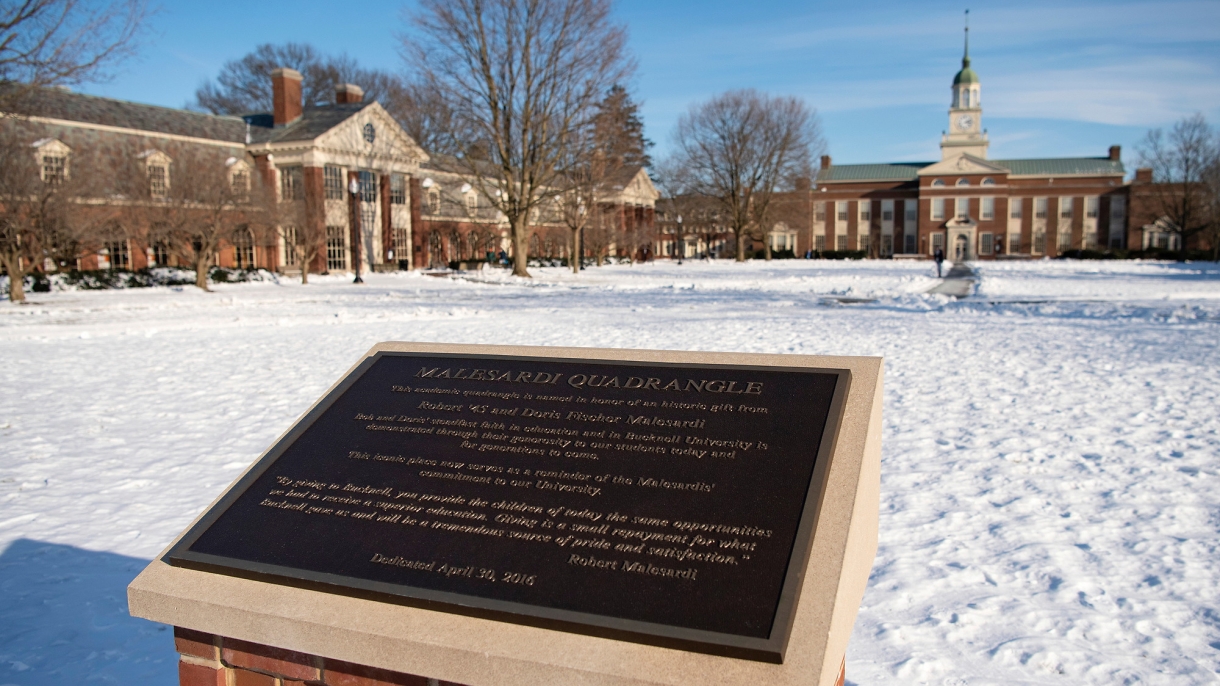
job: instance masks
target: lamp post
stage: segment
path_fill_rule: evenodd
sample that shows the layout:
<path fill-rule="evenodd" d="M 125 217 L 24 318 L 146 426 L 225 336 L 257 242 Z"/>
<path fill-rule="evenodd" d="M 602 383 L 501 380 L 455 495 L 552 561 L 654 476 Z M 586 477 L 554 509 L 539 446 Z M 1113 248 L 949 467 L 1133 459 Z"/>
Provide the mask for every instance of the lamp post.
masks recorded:
<path fill-rule="evenodd" d="M 677 237 L 678 263 L 681 266 L 684 255 L 684 247 L 685 249 L 684 236 L 682 230 L 682 217 L 679 213 L 676 218 L 677 226 Z"/>
<path fill-rule="evenodd" d="M 361 196 L 360 198 L 361 184 L 354 176 L 350 181 L 348 188 L 353 198 L 354 214 L 354 226 L 353 257 L 355 276 L 353 283 L 363 283 L 361 276 L 361 237 L 362 232 L 361 225 Z"/>

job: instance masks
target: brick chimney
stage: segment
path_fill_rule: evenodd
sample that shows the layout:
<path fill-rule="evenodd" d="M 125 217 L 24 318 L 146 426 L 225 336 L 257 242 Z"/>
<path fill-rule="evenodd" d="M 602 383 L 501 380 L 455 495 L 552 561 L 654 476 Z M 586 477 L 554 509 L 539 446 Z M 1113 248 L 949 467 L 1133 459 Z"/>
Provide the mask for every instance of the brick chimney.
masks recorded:
<path fill-rule="evenodd" d="M 831 155 L 822 155 L 821 158 L 821 169 L 827 169 L 831 167 Z"/>
<path fill-rule="evenodd" d="M 303 111 L 302 102 L 302 76 L 298 71 L 287 68 L 281 68 L 272 71 L 273 101 L 273 118 L 275 127 L 282 127 L 301 117 Z"/>
<path fill-rule="evenodd" d="M 364 95 L 363 89 L 356 85 L 350 84 L 340 84 L 335 87 L 335 104 L 361 103 Z"/>
<path fill-rule="evenodd" d="M 1140 183 L 1153 183 L 1153 170 L 1150 168 L 1137 168 L 1134 180 Z"/>
<path fill-rule="evenodd" d="M 1117 145 L 1112 145 L 1109 149 L 1109 159 L 1113 161 L 1120 161 L 1121 157 L 1121 146 Z"/>

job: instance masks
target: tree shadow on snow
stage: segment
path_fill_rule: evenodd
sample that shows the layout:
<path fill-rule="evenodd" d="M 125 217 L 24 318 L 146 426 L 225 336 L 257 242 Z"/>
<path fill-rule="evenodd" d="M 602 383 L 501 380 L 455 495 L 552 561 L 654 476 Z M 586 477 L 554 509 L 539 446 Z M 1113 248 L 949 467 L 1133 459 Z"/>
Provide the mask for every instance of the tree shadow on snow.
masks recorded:
<path fill-rule="evenodd" d="M 30 686 L 46 684 L 177 684 L 177 659 L 170 627 L 128 616 L 125 587 L 147 565 L 148 560 L 19 538 L 0 554 L 0 685 Z"/>

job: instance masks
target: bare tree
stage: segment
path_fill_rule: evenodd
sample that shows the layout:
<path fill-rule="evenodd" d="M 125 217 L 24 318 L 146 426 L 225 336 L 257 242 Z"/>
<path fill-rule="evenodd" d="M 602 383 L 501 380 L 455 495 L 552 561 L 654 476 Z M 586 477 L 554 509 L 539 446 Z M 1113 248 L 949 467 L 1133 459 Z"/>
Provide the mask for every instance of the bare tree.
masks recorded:
<path fill-rule="evenodd" d="M 230 242 L 238 229 L 251 230 L 251 226 L 266 225 L 267 218 L 259 215 L 256 202 L 246 184 L 250 180 L 244 175 L 234 175 L 222 155 L 192 149 L 174 160 L 172 177 L 168 187 L 149 185 L 140 199 L 149 241 L 163 243 L 183 262 L 192 266 L 196 273 L 196 286 L 208 292 L 208 275 L 223 245 Z"/>
<path fill-rule="evenodd" d="M 1148 187 L 1153 205 L 1151 209 L 1163 218 L 1163 230 L 1178 236 L 1180 259 L 1186 259 L 1188 238 L 1208 232 L 1216 220 L 1208 194 L 1207 173 L 1218 163 L 1220 152 L 1216 136 L 1201 113 L 1179 120 L 1167 134 L 1160 129 L 1149 130 L 1139 148 L 1140 165 L 1152 168 L 1154 183 Z"/>
<path fill-rule="evenodd" d="M 1211 248 L 1213 261 L 1220 262 L 1220 154 L 1218 154 L 1203 175 L 1206 198 L 1206 209 L 1211 219 L 1207 230 L 1203 234 Z"/>
<path fill-rule="evenodd" d="M 736 260 L 744 261 L 747 237 L 760 235 L 765 243 L 771 229 L 772 198 L 776 192 L 794 188 L 797 179 L 810 176 L 811 161 L 824 148 L 817 113 L 796 97 L 772 97 L 753 90 L 738 90 L 728 92 L 693 106 L 679 121 L 675 135 L 678 160 L 691 180 L 690 185 L 694 192 L 717 200 L 727 224 L 736 239 Z"/>
<path fill-rule="evenodd" d="M 595 115 L 598 102 L 612 85 L 624 81 L 634 67 L 626 53 L 626 30 L 612 21 L 609 0 L 424 0 L 414 22 L 423 40 L 405 47 L 415 65 L 448 104 L 454 118 L 453 131 L 479 143 L 481 154 L 465 154 L 456 158 L 488 202 L 506 218 L 511 232 L 515 275 L 528 277 L 527 262 L 530 217 L 549 198 L 562 192 L 573 156 L 568 151 Z"/>
<path fill-rule="evenodd" d="M 147 14 L 147 3 L 143 0 L 115 0 L 111 2 L 83 0 L 22 0 L 0 4 L 0 82 L 10 86 L 0 93 L 0 109 L 11 112 L 20 109 L 20 99 L 36 93 L 38 88 L 56 85 L 70 85 L 105 78 L 109 69 L 134 51 Z"/>
<path fill-rule="evenodd" d="M 62 174 L 44 182 L 33 149 L 12 127 L 2 127 L 0 131 L 0 262 L 9 276 L 9 298 L 12 303 L 24 302 L 24 278 L 30 265 L 35 262 L 37 235 L 55 213 Z"/>

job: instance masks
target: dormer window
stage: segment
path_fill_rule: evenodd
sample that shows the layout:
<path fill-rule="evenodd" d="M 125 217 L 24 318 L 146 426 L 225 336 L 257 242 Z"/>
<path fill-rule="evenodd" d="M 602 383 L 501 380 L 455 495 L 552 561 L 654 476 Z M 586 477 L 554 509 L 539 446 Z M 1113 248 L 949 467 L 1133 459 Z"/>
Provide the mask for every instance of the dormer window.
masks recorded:
<path fill-rule="evenodd" d="M 934 187 L 941 187 L 945 186 L 945 183 L 943 179 L 936 179 L 930 184 Z"/>
<path fill-rule="evenodd" d="M 170 187 L 170 178 L 169 174 L 171 159 L 166 153 L 151 148 L 138 155 L 145 163 L 146 173 L 149 180 L 149 195 L 153 198 L 165 198 L 168 194 Z"/>
<path fill-rule="evenodd" d="M 986 186 L 994 186 L 995 184 L 994 179 L 987 177 L 982 180 L 981 185 Z"/>
<path fill-rule="evenodd" d="M 237 197 L 244 199 L 248 197 L 250 176 L 249 175 L 249 168 L 246 162 L 235 157 L 231 157 L 226 160 L 226 165 L 229 169 L 229 178 L 231 191 Z"/>
<path fill-rule="evenodd" d="M 435 215 L 440 213 L 440 195 L 439 190 L 434 187 L 429 189 L 428 194 L 428 202 L 430 213 Z"/>
<path fill-rule="evenodd" d="M 478 195 L 473 192 L 467 192 L 465 195 L 465 202 L 467 213 L 473 216 L 477 213 L 478 207 Z"/>
<path fill-rule="evenodd" d="M 157 165 L 150 165 L 147 170 L 148 173 L 150 196 L 154 198 L 164 198 L 168 193 L 168 171 L 165 166 Z"/>
<path fill-rule="evenodd" d="M 969 186 L 969 181 L 965 178 L 961 178 L 957 180 L 955 185 L 959 187 L 965 186 Z"/>
<path fill-rule="evenodd" d="M 68 164 L 71 149 L 59 140 L 50 138 L 37 141 L 33 145 L 41 179 L 46 183 L 52 185 L 58 185 L 67 180 L 69 171 Z"/>

